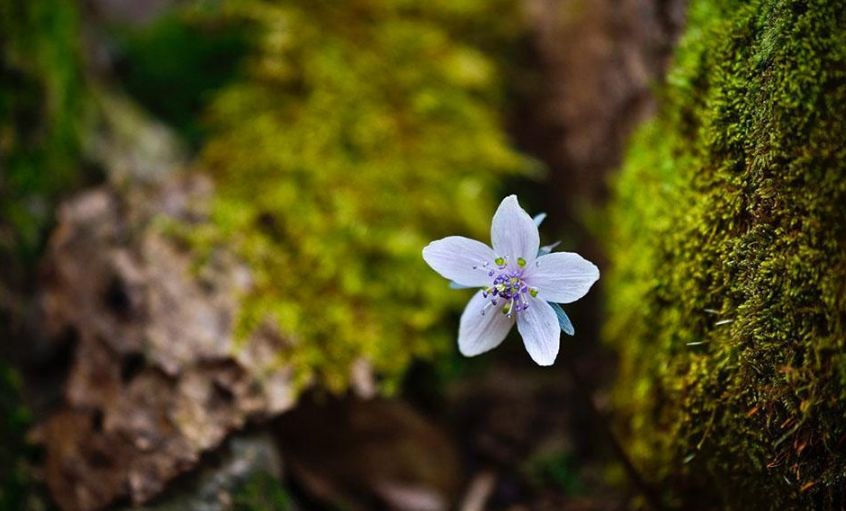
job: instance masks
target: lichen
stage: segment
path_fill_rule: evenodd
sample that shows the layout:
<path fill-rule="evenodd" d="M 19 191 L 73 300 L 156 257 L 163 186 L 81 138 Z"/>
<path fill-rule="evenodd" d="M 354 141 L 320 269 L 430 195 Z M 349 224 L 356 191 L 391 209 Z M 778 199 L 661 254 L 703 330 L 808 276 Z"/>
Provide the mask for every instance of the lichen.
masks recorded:
<path fill-rule="evenodd" d="M 247 60 L 245 77 L 218 93 L 209 114 L 212 135 L 203 150 L 199 167 L 215 176 L 217 193 L 209 224 L 191 229 L 191 240 L 200 255 L 221 246 L 231 246 L 252 271 L 253 291 L 243 298 L 237 327 L 243 339 L 269 321 L 294 347 L 279 358 L 294 368 L 297 383 L 315 382 L 336 391 L 346 388 L 352 365 L 359 359 L 367 359 L 389 392 L 414 357 L 430 357 L 452 345 L 456 336 L 446 316 L 459 310 L 467 296 L 449 291 L 444 282 L 421 261 L 421 249 L 430 240 L 455 232 L 484 237 L 496 200 L 494 190 L 503 178 L 528 169 L 527 161 L 508 147 L 499 111 L 504 103 L 504 88 L 493 49 L 509 47 L 520 30 L 515 1 L 417 2 L 374 0 L 340 2 L 326 1 L 236 2 L 226 14 L 248 24 L 257 41 Z"/>
<path fill-rule="evenodd" d="M 667 498 L 687 509 L 826 509 L 842 505 L 846 471 L 846 354 L 846 97 L 846 12 L 838 2 L 786 0 L 693 0 L 687 26 L 662 94 L 661 113 L 636 134 L 616 186 L 609 251 L 614 269 L 607 281 L 609 318 L 605 335 L 622 356 L 615 396 L 635 462 L 667 490 Z"/>

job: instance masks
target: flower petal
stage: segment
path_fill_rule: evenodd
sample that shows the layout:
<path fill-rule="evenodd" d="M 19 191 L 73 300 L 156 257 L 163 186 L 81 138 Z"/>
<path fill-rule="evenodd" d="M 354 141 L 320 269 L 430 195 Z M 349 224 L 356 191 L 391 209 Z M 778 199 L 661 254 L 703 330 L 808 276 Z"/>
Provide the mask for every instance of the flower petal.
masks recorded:
<path fill-rule="evenodd" d="M 466 356 L 474 356 L 490 350 L 499 345 L 507 335 L 514 323 L 514 319 L 502 314 L 500 307 L 488 307 L 485 311 L 485 305 L 489 303 L 489 299 L 482 297 L 482 290 L 475 294 L 466 307 L 461 317 L 458 338 L 459 351 Z"/>
<path fill-rule="evenodd" d="M 430 267 L 444 277 L 461 285 L 472 287 L 480 287 L 489 285 L 492 279 L 488 275 L 488 269 L 493 263 L 494 257 L 492 249 L 482 242 L 459 236 L 452 236 L 433 241 L 422 250 L 423 258 Z"/>
<path fill-rule="evenodd" d="M 493 248 L 496 256 L 503 256 L 507 258 L 510 265 L 516 265 L 518 258 L 522 258 L 528 263 L 533 262 L 539 252 L 539 234 L 537 226 L 527 212 L 521 208 L 515 195 L 511 195 L 503 199 L 492 220 L 491 237 Z"/>
<path fill-rule="evenodd" d="M 584 296 L 599 277 L 599 269 L 592 263 L 575 253 L 565 252 L 556 252 L 537 258 L 533 265 L 529 267 L 525 278 L 527 285 L 538 289 L 538 298 L 546 301 L 558 303 L 569 303 L 577 300 Z"/>
<path fill-rule="evenodd" d="M 535 297 L 529 297 L 529 305 L 527 309 L 518 312 L 517 325 L 525 346 L 532 359 L 539 365 L 544 366 L 552 365 L 559 351 L 560 337 L 561 332 L 556 314 L 550 305 L 544 301 Z"/>

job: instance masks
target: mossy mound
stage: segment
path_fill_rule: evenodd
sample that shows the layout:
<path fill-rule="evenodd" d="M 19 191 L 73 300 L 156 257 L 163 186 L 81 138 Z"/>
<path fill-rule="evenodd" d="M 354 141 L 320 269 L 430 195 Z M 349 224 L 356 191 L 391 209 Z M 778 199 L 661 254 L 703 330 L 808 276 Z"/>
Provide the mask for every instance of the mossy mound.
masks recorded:
<path fill-rule="evenodd" d="M 495 187 L 505 177 L 527 168 L 526 161 L 509 148 L 499 114 L 505 93 L 493 50 L 511 48 L 520 26 L 515 2 L 476 0 L 432 2 L 369 0 L 346 1 L 239 1 L 226 12 L 235 20 L 248 22 L 257 44 L 247 59 L 246 77 L 219 92 L 210 113 L 212 132 L 199 165 L 216 177 L 217 193 L 210 224 L 190 232 L 196 247 L 232 246 L 253 271 L 254 291 L 244 298 L 239 327 L 244 338 L 269 320 L 294 346 L 279 359 L 295 368 L 297 382 L 316 382 L 336 391 L 347 387 L 351 368 L 358 359 L 368 360 L 389 390 L 414 357 L 427 357 L 451 347 L 456 336 L 445 316 L 460 309 L 467 296 L 449 291 L 444 282 L 424 265 L 419 252 L 429 240 L 455 232 L 485 237 L 496 200 Z"/>
<path fill-rule="evenodd" d="M 609 251 L 614 269 L 608 280 L 609 316 L 606 337 L 621 353 L 621 370 L 615 393 L 634 459 L 686 509 L 825 509 L 843 505 L 846 478 L 846 27 L 846 11 L 839 2 L 786 0 L 693 0 L 687 26 L 663 95 L 660 115 L 637 133 L 616 186 Z"/>

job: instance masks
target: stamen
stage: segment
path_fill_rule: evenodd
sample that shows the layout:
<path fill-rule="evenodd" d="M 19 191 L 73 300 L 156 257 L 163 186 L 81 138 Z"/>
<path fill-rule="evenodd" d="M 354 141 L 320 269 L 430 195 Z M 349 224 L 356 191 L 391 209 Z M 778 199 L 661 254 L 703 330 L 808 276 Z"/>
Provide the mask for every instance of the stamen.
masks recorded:
<path fill-rule="evenodd" d="M 489 276 L 495 276 L 490 286 L 482 290 L 483 298 L 490 298 L 489 303 L 485 305 L 484 310 L 498 305 L 500 298 L 504 302 L 500 311 L 510 319 L 514 314 L 528 309 L 530 304 L 529 296 L 535 297 L 538 292 L 536 288 L 530 287 L 523 281 L 523 269 L 507 269 L 507 257 L 497 257 L 494 261 L 496 265 L 501 265 L 498 272 L 493 270 L 489 271 Z M 518 263 L 521 267 L 527 264 L 524 259 L 519 258 Z"/>
<path fill-rule="evenodd" d="M 523 267 L 525 267 L 526 264 L 526 260 L 523 258 L 521 257 L 517 259 L 518 266 Z"/>

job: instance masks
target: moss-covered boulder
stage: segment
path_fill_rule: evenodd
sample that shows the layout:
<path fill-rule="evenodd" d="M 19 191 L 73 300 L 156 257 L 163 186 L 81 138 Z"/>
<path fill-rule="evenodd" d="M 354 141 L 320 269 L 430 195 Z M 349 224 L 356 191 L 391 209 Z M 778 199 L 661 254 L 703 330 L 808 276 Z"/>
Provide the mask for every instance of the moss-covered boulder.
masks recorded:
<path fill-rule="evenodd" d="M 608 281 L 609 318 L 606 337 L 621 353 L 621 370 L 615 396 L 634 459 L 686 509 L 822 509 L 843 506 L 846 477 L 846 12 L 841 2 L 786 0 L 693 0 L 688 23 L 663 94 L 661 114 L 636 135 L 616 186 L 610 254 L 614 269 Z"/>
<path fill-rule="evenodd" d="M 269 325 L 295 344 L 280 360 L 295 369 L 298 383 L 315 382 L 336 390 L 347 387 L 353 366 L 373 368 L 390 388 L 415 356 L 428 357 L 451 345 L 455 334 L 444 315 L 458 310 L 466 297 L 453 293 L 421 262 L 420 249 L 430 240 L 456 231 L 483 236 L 496 200 L 494 189 L 504 177 L 524 169 L 526 162 L 508 147 L 500 116 L 504 93 L 494 48 L 506 53 L 520 25 L 513 1 L 416 2 L 383 0 L 321 1 L 253 1 L 234 4 L 228 15 L 248 23 L 256 41 L 247 64 L 246 77 L 220 91 L 210 112 L 212 133 L 199 164 L 215 176 L 217 193 L 210 224 L 190 230 L 193 243 L 202 250 L 231 245 L 252 270 L 254 288 L 243 300 L 239 327 L 243 336 Z"/>

